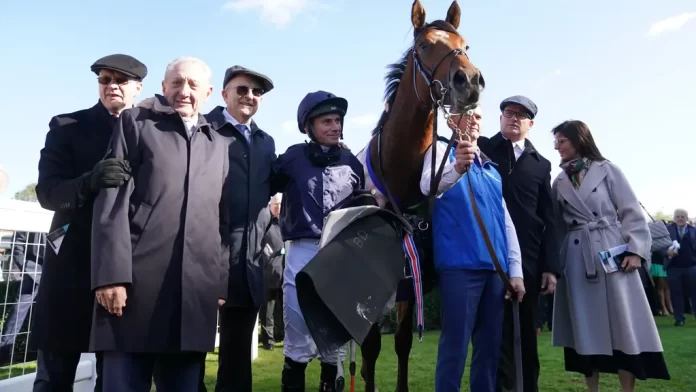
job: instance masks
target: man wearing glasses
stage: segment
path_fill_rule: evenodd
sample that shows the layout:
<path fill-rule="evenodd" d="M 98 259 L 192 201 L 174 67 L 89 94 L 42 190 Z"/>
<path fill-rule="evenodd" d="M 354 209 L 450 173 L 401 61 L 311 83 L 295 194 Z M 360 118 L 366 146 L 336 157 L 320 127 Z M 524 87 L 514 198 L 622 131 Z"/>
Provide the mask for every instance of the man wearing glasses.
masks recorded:
<path fill-rule="evenodd" d="M 551 198 L 551 164 L 534 147 L 527 137 L 532 128 L 537 111 L 537 105 L 529 98 L 517 95 L 501 101 L 500 132 L 489 139 L 484 137 L 479 138 L 479 148 L 494 162 L 503 182 L 503 195 L 510 215 L 515 226 L 522 255 L 522 263 L 526 295 L 520 305 L 520 318 L 524 392 L 536 392 L 539 373 L 536 329 L 536 314 L 539 295 L 547 295 L 554 292 L 561 269 L 558 258 L 558 247 L 555 204 Z M 511 303 L 507 302 L 505 308 L 502 351 L 499 362 L 496 391 L 511 391 L 514 383 L 513 331 Z"/>
<path fill-rule="evenodd" d="M 102 159 L 106 153 L 116 119 L 123 110 L 132 107 L 136 96 L 140 93 L 147 69 L 143 63 L 128 55 L 114 54 L 99 59 L 90 68 L 97 75 L 99 100 L 93 107 L 71 113 L 57 115 L 51 119 L 38 166 L 37 198 L 42 208 L 55 211 L 49 232 L 66 229 L 59 248 L 46 247 L 40 288 L 38 292 L 30 344 L 38 349 L 38 365 L 34 391 L 68 391 L 72 389 L 81 353 L 88 352 L 94 302 L 94 295 L 91 289 L 90 245 L 93 202 L 101 189 L 119 187 L 130 179 L 130 169 L 126 161 L 115 159 Z M 97 390 L 101 390 L 101 355 L 97 353 Z"/>
<path fill-rule="evenodd" d="M 217 106 L 206 117 L 216 131 L 226 138 L 229 144 L 229 181 L 226 187 L 230 204 L 230 263 L 228 297 L 219 314 L 220 334 L 217 381 L 215 391 L 225 391 L 252 392 L 252 377 L 251 354 L 252 336 L 258 313 L 265 300 L 263 263 L 261 259 L 261 243 L 270 221 L 261 214 L 267 207 L 271 196 L 270 184 L 271 166 L 276 157 L 274 139 L 258 127 L 252 119 L 262 101 L 264 94 L 272 90 L 274 86 L 270 78 L 258 72 L 236 65 L 227 69 L 224 77 L 222 95 L 227 107 Z"/>

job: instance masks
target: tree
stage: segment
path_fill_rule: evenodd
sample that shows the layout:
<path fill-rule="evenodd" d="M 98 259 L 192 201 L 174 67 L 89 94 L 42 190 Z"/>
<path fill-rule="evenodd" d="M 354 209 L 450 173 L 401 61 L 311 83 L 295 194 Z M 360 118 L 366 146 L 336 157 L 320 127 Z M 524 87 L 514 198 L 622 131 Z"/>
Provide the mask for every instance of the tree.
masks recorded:
<path fill-rule="evenodd" d="M 661 220 L 669 222 L 670 221 L 674 218 L 673 217 L 671 214 L 666 213 L 662 210 L 658 210 L 657 212 L 653 214 L 653 218 L 657 221 L 657 220 Z"/>
<path fill-rule="evenodd" d="M 36 193 L 35 188 L 37 184 L 32 182 L 31 184 L 27 185 L 22 191 L 16 192 L 13 198 L 16 200 L 20 200 L 32 202 L 37 202 L 38 200 Z"/>

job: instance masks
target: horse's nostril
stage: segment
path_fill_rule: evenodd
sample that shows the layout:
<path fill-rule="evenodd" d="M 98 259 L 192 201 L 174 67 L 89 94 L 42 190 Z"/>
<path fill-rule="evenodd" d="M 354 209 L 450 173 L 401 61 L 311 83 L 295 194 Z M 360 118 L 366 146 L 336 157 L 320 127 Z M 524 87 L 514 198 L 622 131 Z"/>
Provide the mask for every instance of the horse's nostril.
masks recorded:
<path fill-rule="evenodd" d="M 461 87 L 465 86 L 468 82 L 468 78 L 465 72 L 461 70 L 458 70 L 454 75 L 453 80 L 453 84 L 458 87 Z"/>

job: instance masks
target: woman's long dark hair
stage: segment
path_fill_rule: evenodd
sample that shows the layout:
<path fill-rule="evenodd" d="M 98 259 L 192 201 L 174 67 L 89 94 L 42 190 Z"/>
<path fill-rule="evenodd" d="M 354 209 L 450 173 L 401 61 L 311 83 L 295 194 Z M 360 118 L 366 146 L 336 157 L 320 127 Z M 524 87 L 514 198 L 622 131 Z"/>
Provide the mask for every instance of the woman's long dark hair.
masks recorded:
<path fill-rule="evenodd" d="M 594 161 L 602 161 L 606 159 L 601 154 L 593 138 L 589 128 L 584 122 L 577 120 L 567 120 L 553 128 L 552 132 L 555 136 L 558 132 L 565 136 L 579 155 L 584 158 L 587 158 Z"/>

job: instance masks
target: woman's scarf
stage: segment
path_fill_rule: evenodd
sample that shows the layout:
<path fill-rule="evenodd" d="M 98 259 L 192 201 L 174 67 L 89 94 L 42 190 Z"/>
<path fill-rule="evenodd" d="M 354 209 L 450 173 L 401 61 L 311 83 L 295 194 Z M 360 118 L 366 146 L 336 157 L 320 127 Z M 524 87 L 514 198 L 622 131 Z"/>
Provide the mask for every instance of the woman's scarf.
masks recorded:
<path fill-rule="evenodd" d="M 562 169 L 571 180 L 575 188 L 578 189 L 580 186 L 589 166 L 590 161 L 586 158 L 578 158 L 562 163 L 560 166 Z"/>

